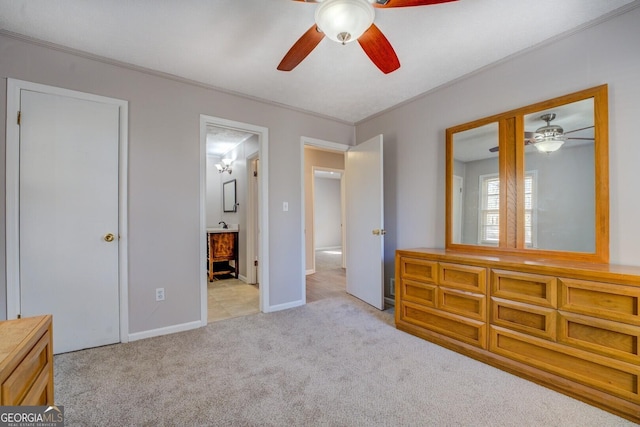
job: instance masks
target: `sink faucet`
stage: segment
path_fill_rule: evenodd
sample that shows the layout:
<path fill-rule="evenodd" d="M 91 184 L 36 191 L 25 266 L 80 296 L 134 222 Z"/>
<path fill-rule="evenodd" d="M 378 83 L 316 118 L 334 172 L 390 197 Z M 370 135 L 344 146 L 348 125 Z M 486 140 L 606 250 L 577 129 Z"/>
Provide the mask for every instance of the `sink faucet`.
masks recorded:
<path fill-rule="evenodd" d="M 217 224 L 221 225 L 220 224 L 224 225 L 221 227 L 224 229 L 228 229 L 228 225 L 223 221 L 221 221 Z"/>

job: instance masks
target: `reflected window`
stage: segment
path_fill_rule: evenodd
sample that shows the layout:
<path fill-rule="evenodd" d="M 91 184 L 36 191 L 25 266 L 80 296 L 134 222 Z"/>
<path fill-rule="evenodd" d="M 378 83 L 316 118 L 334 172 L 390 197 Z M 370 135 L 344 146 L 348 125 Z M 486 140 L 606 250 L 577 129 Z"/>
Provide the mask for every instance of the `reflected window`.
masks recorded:
<path fill-rule="evenodd" d="M 499 219 L 500 183 L 498 174 L 488 174 L 480 176 L 480 198 L 479 202 L 480 210 L 478 243 L 484 245 L 493 245 L 497 246 L 499 243 Z M 525 238 L 525 245 L 528 247 L 536 247 L 536 232 L 535 228 L 536 220 L 536 203 L 537 171 L 528 171 L 525 175 L 524 185 L 525 210 L 524 214 L 525 220 L 524 228 Z"/>
<path fill-rule="evenodd" d="M 525 246 L 529 248 L 533 248 L 537 247 L 537 234 L 536 229 L 537 219 L 536 200 L 537 178 L 537 171 L 531 171 L 525 173 L 524 188 L 525 207 L 524 214 L 524 220 Z"/>
<path fill-rule="evenodd" d="M 479 244 L 490 245 L 498 245 L 499 241 L 499 210 L 500 188 L 499 178 L 497 174 L 480 175 L 480 199 L 479 204 L 481 208 L 480 210 Z"/>

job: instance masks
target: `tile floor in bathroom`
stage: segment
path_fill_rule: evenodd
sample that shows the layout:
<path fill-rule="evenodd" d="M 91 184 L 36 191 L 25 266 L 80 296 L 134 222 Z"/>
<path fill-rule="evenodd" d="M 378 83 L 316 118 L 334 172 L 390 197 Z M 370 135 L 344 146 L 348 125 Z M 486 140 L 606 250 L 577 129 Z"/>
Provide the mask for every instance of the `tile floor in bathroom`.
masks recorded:
<path fill-rule="evenodd" d="M 208 283 L 208 323 L 235 317 L 259 313 L 259 291 L 257 286 L 247 284 L 237 279 L 232 278 L 212 281 Z M 316 273 L 306 276 L 307 303 L 339 295 L 344 295 L 346 291 L 346 279 L 345 270 L 341 268 L 341 253 L 340 250 L 316 251 Z"/>

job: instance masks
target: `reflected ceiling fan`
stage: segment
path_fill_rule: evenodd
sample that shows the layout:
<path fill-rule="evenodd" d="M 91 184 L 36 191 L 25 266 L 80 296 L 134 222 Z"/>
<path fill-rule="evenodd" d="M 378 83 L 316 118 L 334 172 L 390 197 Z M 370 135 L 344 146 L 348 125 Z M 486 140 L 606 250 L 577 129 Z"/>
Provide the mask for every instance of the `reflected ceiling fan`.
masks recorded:
<path fill-rule="evenodd" d="M 431 5 L 449 2 L 458 0 L 293 0 L 298 2 L 319 3 L 315 13 L 315 24 L 298 39 L 281 61 L 277 68 L 281 71 L 292 71 L 316 47 L 325 36 L 339 43 L 344 44 L 357 40 L 371 61 L 385 74 L 391 73 L 400 67 L 400 63 L 392 46 L 384 35 L 373 22 L 375 18 L 375 8 L 388 8 Z"/>
<path fill-rule="evenodd" d="M 534 132 L 525 132 L 524 139 L 524 145 L 534 145 L 538 151 L 548 153 L 556 151 L 563 145 L 566 140 L 588 140 L 593 141 L 594 137 L 568 137 L 565 135 L 572 133 L 594 128 L 593 125 L 565 132 L 562 127 L 555 125 L 551 125 L 551 121 L 556 118 L 556 113 L 548 113 L 540 116 L 540 119 L 546 122 L 546 125 L 538 129 Z M 500 148 L 496 146 L 489 149 L 490 152 L 497 152 Z"/>

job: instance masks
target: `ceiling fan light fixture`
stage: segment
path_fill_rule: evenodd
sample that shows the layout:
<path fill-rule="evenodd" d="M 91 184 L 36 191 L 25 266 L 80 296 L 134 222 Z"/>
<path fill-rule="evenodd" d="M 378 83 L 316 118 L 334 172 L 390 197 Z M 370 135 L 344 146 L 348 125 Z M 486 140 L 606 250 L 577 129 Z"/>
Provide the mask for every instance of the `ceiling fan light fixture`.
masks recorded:
<path fill-rule="evenodd" d="M 547 140 L 536 142 L 534 145 L 539 152 L 548 153 L 557 151 L 564 143 L 566 141 L 559 139 L 547 139 Z"/>
<path fill-rule="evenodd" d="M 327 37 L 336 42 L 343 44 L 357 40 L 373 23 L 375 16 L 375 11 L 370 1 L 366 0 L 324 0 L 317 8 L 315 14 L 315 21 L 317 26 Z"/>
<path fill-rule="evenodd" d="M 544 114 L 540 118 L 548 123 L 544 126 L 536 130 L 533 136 L 535 143 L 534 145 L 538 151 L 546 153 L 557 151 L 564 143 L 566 139 L 563 128 L 559 126 L 549 124 L 557 116 L 554 113 Z"/>

